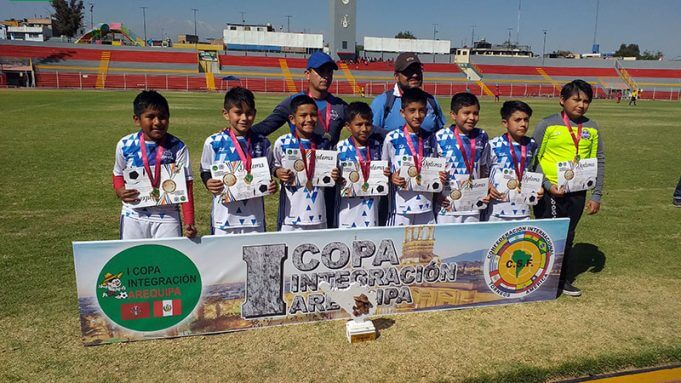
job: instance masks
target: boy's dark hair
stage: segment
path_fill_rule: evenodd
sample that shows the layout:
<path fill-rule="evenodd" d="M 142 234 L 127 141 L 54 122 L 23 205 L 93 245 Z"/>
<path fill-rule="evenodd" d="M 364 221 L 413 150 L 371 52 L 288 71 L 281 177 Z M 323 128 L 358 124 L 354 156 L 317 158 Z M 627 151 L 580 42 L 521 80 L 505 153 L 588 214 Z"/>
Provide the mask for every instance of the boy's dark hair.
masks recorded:
<path fill-rule="evenodd" d="M 416 102 L 421 103 L 427 106 L 428 94 L 424 91 L 419 88 L 409 88 L 403 92 L 401 98 L 402 108 L 407 105 L 411 103 L 415 103 Z"/>
<path fill-rule="evenodd" d="M 138 94 L 135 98 L 133 102 L 133 111 L 135 116 L 140 117 L 145 110 L 149 108 L 154 109 L 165 112 L 169 115 L 169 106 L 167 100 L 159 93 L 153 90 L 145 90 Z"/>
<path fill-rule="evenodd" d="M 249 90 L 245 88 L 241 87 L 235 87 L 226 92 L 224 99 L 224 109 L 227 110 L 231 109 L 233 107 L 240 107 L 243 105 L 247 105 L 251 109 L 255 110 L 255 103 L 254 94 Z"/>
<path fill-rule="evenodd" d="M 454 95 L 451 100 L 450 106 L 450 110 L 456 114 L 461 108 L 471 106 L 478 106 L 480 109 L 480 104 L 477 97 L 471 93 L 466 92 L 462 92 Z"/>
<path fill-rule="evenodd" d="M 593 90 L 590 84 L 585 81 L 580 79 L 576 79 L 566 84 L 562 87 L 560 95 L 564 100 L 569 98 L 575 93 L 581 91 L 585 93 L 588 98 L 589 102 L 591 102 L 593 98 Z"/>
<path fill-rule="evenodd" d="M 348 124 L 358 115 L 363 118 L 372 122 L 373 118 L 373 113 L 370 107 L 367 103 L 363 102 L 353 102 L 348 105 L 345 115 L 345 120 Z"/>
<path fill-rule="evenodd" d="M 315 109 L 317 109 L 317 106 L 315 101 L 309 96 L 305 94 L 301 94 L 292 98 L 290 108 L 292 116 L 294 114 L 295 114 L 298 108 L 303 105 L 314 105 Z"/>
<path fill-rule="evenodd" d="M 515 100 L 505 101 L 500 110 L 501 118 L 504 120 L 508 120 L 514 112 L 519 111 L 526 113 L 530 118 L 532 115 L 532 110 L 530 106 L 526 103 L 521 101 Z"/>

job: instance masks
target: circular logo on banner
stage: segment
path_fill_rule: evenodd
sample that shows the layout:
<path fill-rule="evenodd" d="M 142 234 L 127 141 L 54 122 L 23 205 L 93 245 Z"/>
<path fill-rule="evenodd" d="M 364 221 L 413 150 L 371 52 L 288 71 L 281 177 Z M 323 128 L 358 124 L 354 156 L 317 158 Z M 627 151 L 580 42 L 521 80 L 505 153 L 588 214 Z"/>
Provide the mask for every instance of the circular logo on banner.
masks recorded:
<path fill-rule="evenodd" d="M 96 287 L 98 303 L 107 317 L 119 326 L 136 331 L 159 331 L 173 326 L 180 322 L 190 314 L 197 304 L 201 295 L 201 277 L 194 263 L 185 255 L 176 249 L 159 245 L 140 245 L 122 251 L 109 260 L 99 274 Z"/>
<path fill-rule="evenodd" d="M 488 251 L 484 264 L 484 276 L 487 286 L 496 294 L 506 298 L 517 298 L 527 296 L 540 287 L 547 279 L 553 267 L 555 256 L 553 243 L 547 233 L 537 227 L 527 226 L 520 226 L 503 234 Z"/>

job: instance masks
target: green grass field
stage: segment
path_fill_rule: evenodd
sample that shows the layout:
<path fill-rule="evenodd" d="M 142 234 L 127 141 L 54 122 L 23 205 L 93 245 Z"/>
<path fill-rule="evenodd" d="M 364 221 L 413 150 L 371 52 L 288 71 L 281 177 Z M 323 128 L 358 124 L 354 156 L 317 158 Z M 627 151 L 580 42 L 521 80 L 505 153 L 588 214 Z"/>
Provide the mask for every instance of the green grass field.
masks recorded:
<path fill-rule="evenodd" d="M 671 207 L 672 192 L 681 173 L 681 109 L 677 103 L 643 101 L 636 107 L 595 100 L 588 115 L 600 124 L 606 147 L 606 184 L 601 213 L 583 218 L 575 240 L 580 273 L 575 284 L 585 291 L 581 298 L 562 297 L 554 301 L 511 306 L 391 316 L 379 320 L 380 338 L 374 342 L 350 345 L 345 338 L 342 320 L 224 334 L 83 348 L 81 343 L 71 241 L 117 239 L 120 206 L 110 186 L 115 144 L 120 137 L 134 130 L 131 117 L 133 92 L 30 91 L 0 90 L 0 162 L 4 164 L 0 187 L 0 381 L 190 381 L 351 381 L 524 382 L 543 381 L 625 369 L 681 362 L 681 210 Z M 171 106 L 171 131 L 189 145 L 196 174 L 203 140 L 226 124 L 220 114 L 222 95 L 202 93 L 166 93 Z M 483 100 L 480 125 L 493 136 L 500 133 L 498 104 Z M 202 234 L 208 234 L 209 196 L 200 183 L 195 189 L 198 228 Z M 533 125 L 545 116 L 558 110 L 557 100 L 529 100 L 535 111 Z M 258 95 L 258 121 L 270 112 L 283 95 Z M 270 226 L 275 223 L 276 201 L 272 196 L 267 205 Z M 439 100 L 446 109 L 449 100 Z"/>

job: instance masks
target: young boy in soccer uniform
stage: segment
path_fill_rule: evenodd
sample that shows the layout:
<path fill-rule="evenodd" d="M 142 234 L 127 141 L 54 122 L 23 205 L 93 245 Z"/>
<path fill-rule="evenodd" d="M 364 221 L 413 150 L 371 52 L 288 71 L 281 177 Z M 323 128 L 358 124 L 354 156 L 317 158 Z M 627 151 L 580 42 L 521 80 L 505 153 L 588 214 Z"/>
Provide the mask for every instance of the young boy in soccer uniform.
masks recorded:
<path fill-rule="evenodd" d="M 313 133 L 317 122 L 317 106 L 314 99 L 306 95 L 298 95 L 291 100 L 291 110 L 292 114 L 289 119 L 294 128 L 293 132 L 280 137 L 275 141 L 270 160 L 274 168 L 273 174 L 279 178 L 283 185 L 280 195 L 278 222 L 279 230 L 284 231 L 310 230 L 327 228 L 327 222 L 325 196 L 323 188 L 311 185 L 311 180 L 314 173 L 315 159 L 315 150 L 330 150 L 329 141 Z M 300 150 L 309 184 L 298 187 L 294 185 L 296 175 L 289 169 L 283 168 L 282 161 L 288 148 Z M 338 179 L 338 169 L 333 169 L 332 178 Z"/>
<path fill-rule="evenodd" d="M 589 215 L 596 214 L 599 210 L 604 180 L 605 158 L 602 139 L 597 124 L 585 116 L 593 97 L 592 86 L 583 80 L 575 80 L 563 86 L 560 96 L 560 103 L 563 110 L 542 120 L 534 130 L 534 139 L 539 145 L 537 157 L 537 171 L 545 175 L 544 188 L 546 192 L 534 209 L 535 218 L 546 218 L 569 217 L 570 221 L 565 247 L 561 280 L 563 293 L 570 296 L 580 296 L 582 291 L 572 285 L 574 277 L 567 273 L 569 266 L 573 261 L 570 256 L 576 228 L 585 207 Z M 580 191 L 567 193 L 557 187 L 558 175 L 557 162 L 576 161 L 588 158 L 597 158 L 597 176 L 590 200 L 586 202 L 586 191 Z"/>
<path fill-rule="evenodd" d="M 392 173 L 390 178 L 391 182 L 388 221 L 385 226 L 420 225 L 436 223 L 433 211 L 433 192 L 410 191 L 403 189 L 407 186 L 406 179 L 400 173 L 404 156 L 411 156 L 414 160 L 418 172 L 420 172 L 421 162 L 424 157 L 437 157 L 435 135 L 430 132 L 423 131 L 421 127 L 427 112 L 427 94 L 419 88 L 413 88 L 403 91 L 401 113 L 406 122 L 403 128 L 391 131 L 387 134 L 383 146 L 382 158 L 389 161 Z M 441 171 L 440 180 L 444 183 L 446 175 Z"/>
<path fill-rule="evenodd" d="M 359 181 L 362 182 L 369 178 L 372 160 L 381 160 L 382 150 L 382 142 L 379 136 L 372 134 L 373 125 L 372 124 L 373 114 L 369 105 L 363 102 L 353 102 L 348 107 L 345 120 L 345 127 L 350 131 L 350 137 L 337 143 L 338 162 L 349 161 L 356 162 L 359 166 Z M 339 200 L 338 215 L 339 228 L 364 227 L 371 227 L 378 226 L 378 205 L 379 197 L 341 197 L 336 200 Z"/>
<path fill-rule="evenodd" d="M 228 122 L 228 127 L 208 137 L 204 144 L 201 160 L 201 177 L 206 187 L 213 195 L 211 214 L 211 232 L 215 235 L 222 235 L 258 232 L 265 232 L 265 226 L 264 197 L 259 197 L 250 199 L 233 201 L 228 203 L 221 197 L 225 186 L 223 180 L 211 178 L 211 166 L 215 164 L 234 161 L 240 161 L 247 170 L 254 158 L 266 157 L 270 149 L 270 142 L 262 135 L 253 134 L 250 130 L 256 115 L 254 95 L 250 90 L 236 86 L 227 92 L 224 99 L 223 116 Z M 276 185 L 273 180 L 269 186 L 270 194 L 276 190 Z"/>
<path fill-rule="evenodd" d="M 449 178 L 458 180 L 486 178 L 489 174 L 490 162 L 490 150 L 488 133 L 476 126 L 479 120 L 480 104 L 476 96 L 470 93 L 457 93 L 451 98 L 450 115 L 455 123 L 448 128 L 442 129 L 436 133 L 437 149 L 438 155 L 447 159 L 447 169 Z M 438 203 L 437 218 L 438 223 L 456 223 L 479 222 L 481 217 L 481 210 L 459 211 L 448 208 L 447 203 Z M 444 201 L 444 197 L 440 196 L 440 200 Z M 486 198 L 483 202 L 488 202 Z"/>
<path fill-rule="evenodd" d="M 499 193 L 497 186 L 504 181 L 502 174 L 504 170 L 515 173 L 515 181 L 517 186 L 522 187 L 521 181 L 526 170 L 530 168 L 535 158 L 538 147 L 533 138 L 526 136 L 532 111 L 529 105 L 521 101 L 505 101 L 500 111 L 502 124 L 507 132 L 490 140 L 491 156 L 491 163 L 490 180 L 492 184 L 490 190 L 489 221 L 505 221 L 530 219 L 531 208 L 529 204 L 509 200 L 508 195 Z M 544 189 L 540 189 L 536 198 L 542 198 Z"/>
<path fill-rule="evenodd" d="M 144 167 L 154 188 L 158 191 L 160 180 L 160 165 L 173 163 L 184 168 L 187 184 L 188 201 L 181 204 L 185 225 L 184 229 L 186 237 L 194 237 L 197 233 L 194 223 L 194 213 L 192 175 L 188 148 L 181 140 L 168 133 L 169 119 L 169 108 L 166 98 L 154 91 L 142 91 L 133 101 L 133 121 L 140 130 L 121 139 L 116 146 L 115 163 L 113 170 L 113 186 L 117 196 L 124 202 L 122 209 L 120 223 L 120 239 L 167 238 L 182 236 L 182 226 L 177 205 L 167 205 L 139 208 L 135 208 L 127 204 L 139 201 L 139 191 L 132 189 L 126 189 L 123 173 L 126 168 L 135 167 Z"/>

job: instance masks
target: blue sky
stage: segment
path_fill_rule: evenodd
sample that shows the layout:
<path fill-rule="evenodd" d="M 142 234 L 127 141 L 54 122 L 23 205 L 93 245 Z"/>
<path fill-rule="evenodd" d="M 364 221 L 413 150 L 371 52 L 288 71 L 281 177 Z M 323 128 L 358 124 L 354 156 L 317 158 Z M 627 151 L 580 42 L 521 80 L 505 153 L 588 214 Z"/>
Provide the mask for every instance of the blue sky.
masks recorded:
<path fill-rule="evenodd" d="M 139 35 L 143 34 L 142 10 L 138 7 L 147 6 L 147 35 L 152 38 L 160 38 L 164 33 L 175 40 L 177 34 L 192 33 L 194 29 L 192 8 L 197 8 L 198 33 L 202 37 L 221 37 L 225 22 L 241 22 L 242 10 L 247 23 L 270 23 L 277 27 L 287 28 L 287 15 L 291 16 L 291 30 L 329 34 L 328 0 L 300 0 L 278 1 L 271 0 L 221 1 L 194 0 L 190 2 L 175 0 L 114 1 L 94 0 L 94 22 L 122 22 Z M 391 37 L 401 30 L 409 30 L 420 38 L 433 38 L 433 24 L 437 24 L 437 38 L 451 40 L 454 47 L 470 42 L 472 28 L 475 24 L 475 38 L 483 37 L 492 42 L 501 43 L 508 38 L 508 28 L 512 28 L 512 40 L 516 40 L 518 0 L 426 0 L 419 2 L 400 0 L 358 0 L 357 40 L 361 44 L 364 36 Z M 666 59 L 681 58 L 681 0 L 600 0 L 597 41 L 601 46 L 601 51 L 614 51 L 623 43 L 638 43 L 642 50 L 663 51 Z M 542 29 L 547 29 L 547 52 L 559 49 L 588 52 L 593 41 L 596 5 L 596 0 L 547 1 L 543 0 L 521 0 L 520 43 L 530 45 L 535 53 L 541 53 L 543 41 Z M 47 15 L 51 9 L 47 2 L 0 0 L 0 19 Z M 90 16 L 86 0 L 84 23 L 89 26 Z"/>

